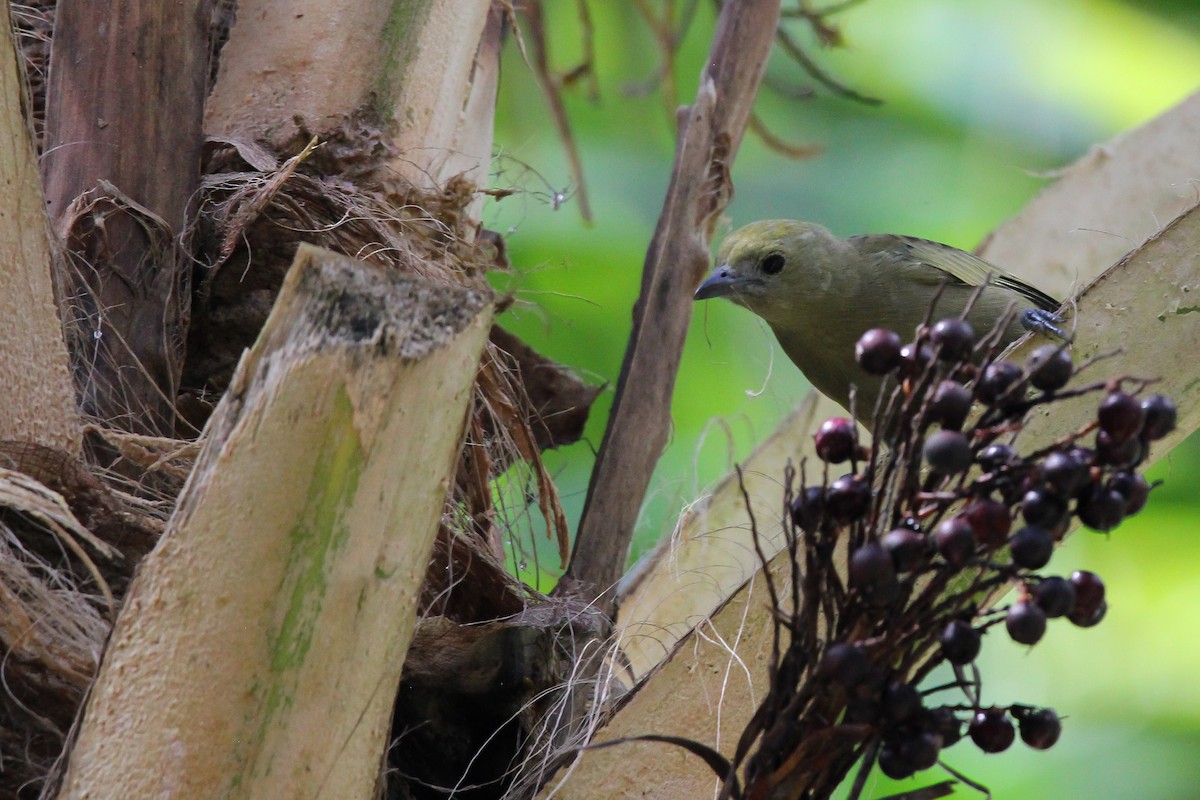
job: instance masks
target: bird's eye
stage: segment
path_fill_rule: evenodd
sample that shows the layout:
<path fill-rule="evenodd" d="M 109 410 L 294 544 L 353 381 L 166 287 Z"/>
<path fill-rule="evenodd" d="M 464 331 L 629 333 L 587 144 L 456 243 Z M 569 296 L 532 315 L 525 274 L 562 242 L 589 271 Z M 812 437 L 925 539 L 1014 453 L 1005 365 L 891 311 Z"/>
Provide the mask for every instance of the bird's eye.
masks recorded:
<path fill-rule="evenodd" d="M 780 273 L 785 263 L 785 257 L 780 253 L 775 253 L 771 253 L 765 256 L 760 263 L 760 268 L 763 273 L 769 275 L 774 275 Z"/>

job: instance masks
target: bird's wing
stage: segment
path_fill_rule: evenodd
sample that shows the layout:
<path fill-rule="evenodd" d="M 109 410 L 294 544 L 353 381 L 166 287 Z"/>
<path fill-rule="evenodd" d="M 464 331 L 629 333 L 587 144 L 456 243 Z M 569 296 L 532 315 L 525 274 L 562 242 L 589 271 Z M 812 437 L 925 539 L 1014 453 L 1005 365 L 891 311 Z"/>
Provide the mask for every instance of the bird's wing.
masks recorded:
<path fill-rule="evenodd" d="M 993 285 L 1010 290 L 1027 299 L 1036 307 L 1053 312 L 1060 306 L 1059 301 L 992 264 L 960 249 L 933 241 L 912 237 L 883 234 L 852 236 L 849 240 L 859 252 L 875 261 L 881 268 L 906 270 L 912 280 L 930 285 L 940 283 L 947 278 L 971 286 L 979 286 L 989 279 Z"/>

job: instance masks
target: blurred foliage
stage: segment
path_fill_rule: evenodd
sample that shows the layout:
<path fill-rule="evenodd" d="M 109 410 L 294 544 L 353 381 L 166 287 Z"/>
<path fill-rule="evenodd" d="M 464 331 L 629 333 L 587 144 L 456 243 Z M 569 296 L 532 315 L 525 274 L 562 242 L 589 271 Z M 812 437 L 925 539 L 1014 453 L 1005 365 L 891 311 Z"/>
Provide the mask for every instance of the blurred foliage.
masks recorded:
<path fill-rule="evenodd" d="M 928 237 L 969 249 L 1046 185 L 1049 173 L 1083 155 L 1089 148 L 1160 113 L 1200 86 L 1200 14 L 1194 0 L 911 0 L 857 2 L 831 18 L 844 46 L 822 48 L 802 19 L 788 23 L 798 42 L 836 81 L 885 103 L 874 107 L 836 96 L 777 53 L 768 68 L 771 87 L 815 91 L 805 101 L 764 87 L 757 111 L 771 133 L 791 144 L 818 146 L 818 156 L 790 161 L 749 134 L 732 172 L 737 190 L 725 230 L 759 218 L 792 217 L 819 221 L 841 234 L 886 231 Z M 684 0 L 609 0 L 587 3 L 594 32 L 596 97 L 585 80 L 573 82 L 563 96 L 582 159 L 595 222 L 581 221 L 566 160 L 538 83 L 510 39 L 503 66 L 493 187 L 517 191 L 488 209 L 486 224 L 507 234 L 515 273 L 497 279 L 518 301 L 502 322 L 544 353 L 574 368 L 591 381 L 614 383 L 619 373 L 645 253 L 669 178 L 674 142 L 674 114 L 664 95 L 663 54 L 638 8 L 696 10 L 669 71 L 680 102 L 688 102 L 706 54 L 714 18 L 713 3 Z M 1068 717 L 1062 742 L 1047 755 L 1016 746 L 1001 758 L 983 756 L 966 743 L 947 752 L 947 761 L 993 789 L 998 798 L 1191 798 L 1200 782 L 1200 689 L 1191 674 L 1200 649 L 1191 633 L 1200 600 L 1200 537 L 1193 536 L 1200 514 L 1200 439 L 1194 436 L 1151 473 L 1164 481 L 1145 512 L 1107 537 L 1079 533 L 1056 555 L 1055 568 L 1092 568 L 1108 582 L 1111 611 L 1103 624 L 1086 632 L 1058 624 L 1032 653 L 996 636 L 984 650 L 985 701 L 1049 704 Z M 639 524 L 634 556 L 669 533 L 680 510 L 753 448 L 808 389 L 762 322 L 730 304 L 710 302 L 697 307 L 673 402 L 674 431 Z M 569 515 L 577 522 L 612 397 L 610 390 L 597 403 L 584 442 L 548 455 Z M 520 520 L 510 544 L 523 578 L 547 587 L 557 564 L 539 529 L 520 475 L 504 486 L 504 503 Z M 576 3 L 547 3 L 546 20 L 552 69 L 567 74 L 587 53 Z M 873 778 L 869 797 L 900 790 Z"/>

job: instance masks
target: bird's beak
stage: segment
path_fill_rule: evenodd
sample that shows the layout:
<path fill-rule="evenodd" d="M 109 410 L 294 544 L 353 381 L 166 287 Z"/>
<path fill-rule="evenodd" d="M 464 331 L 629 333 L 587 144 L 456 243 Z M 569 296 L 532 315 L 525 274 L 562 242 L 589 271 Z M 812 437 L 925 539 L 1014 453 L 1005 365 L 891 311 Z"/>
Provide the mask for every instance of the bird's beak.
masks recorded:
<path fill-rule="evenodd" d="M 742 278 L 734 269 L 727 265 L 719 265 L 713 271 L 700 285 L 693 296 L 696 301 L 725 296 L 731 294 Z"/>

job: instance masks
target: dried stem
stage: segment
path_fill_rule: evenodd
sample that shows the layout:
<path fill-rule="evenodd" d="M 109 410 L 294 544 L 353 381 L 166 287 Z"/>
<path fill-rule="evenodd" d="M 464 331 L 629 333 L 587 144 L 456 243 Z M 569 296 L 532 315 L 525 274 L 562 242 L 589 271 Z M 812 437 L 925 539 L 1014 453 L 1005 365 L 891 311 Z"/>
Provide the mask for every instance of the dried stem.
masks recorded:
<path fill-rule="evenodd" d="M 635 318 L 608 425 L 591 480 L 570 565 L 559 589 L 600 600 L 602 608 L 612 610 L 612 589 L 623 569 L 635 522 L 653 469 L 668 437 L 670 402 L 692 306 L 692 293 L 708 264 L 708 244 L 713 228 L 731 193 L 728 171 L 744 133 L 778 20 L 779 0 L 754 0 L 727 6 L 722 12 L 694 106 L 681 112 L 680 136 L 670 189 L 644 264 L 641 294 L 634 308 Z"/>

